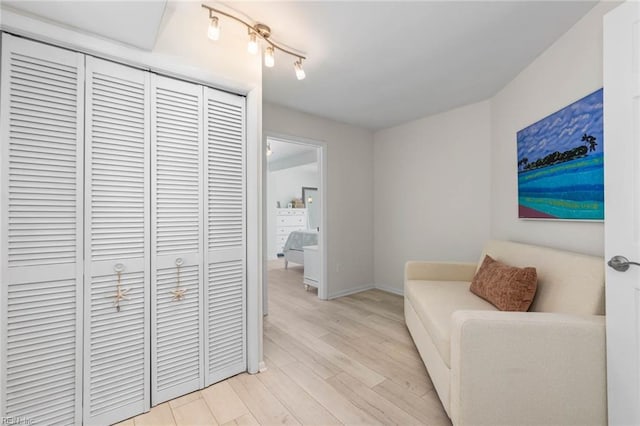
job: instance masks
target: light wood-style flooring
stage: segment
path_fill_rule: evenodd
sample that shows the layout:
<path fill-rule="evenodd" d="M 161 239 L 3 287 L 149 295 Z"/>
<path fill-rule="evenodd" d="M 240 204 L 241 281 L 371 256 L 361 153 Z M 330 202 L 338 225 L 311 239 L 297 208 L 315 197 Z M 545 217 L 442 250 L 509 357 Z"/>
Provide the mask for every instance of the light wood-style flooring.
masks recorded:
<path fill-rule="evenodd" d="M 269 263 L 269 314 L 264 321 L 264 351 L 267 370 L 257 375 L 241 374 L 207 388 L 154 407 L 151 411 L 122 423 L 127 426 L 160 425 L 245 425 L 304 424 L 325 425 L 344 424 L 451 425 L 404 324 L 402 298 L 375 289 L 329 301 L 320 301 L 315 290 L 305 291 L 302 282 L 302 267 L 291 266 L 285 271 L 282 260 Z"/>

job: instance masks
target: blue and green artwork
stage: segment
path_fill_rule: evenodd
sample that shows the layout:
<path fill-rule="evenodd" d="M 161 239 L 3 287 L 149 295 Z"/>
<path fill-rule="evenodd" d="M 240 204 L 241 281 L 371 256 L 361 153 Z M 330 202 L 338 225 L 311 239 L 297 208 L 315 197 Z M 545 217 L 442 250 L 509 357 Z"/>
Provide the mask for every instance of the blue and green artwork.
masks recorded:
<path fill-rule="evenodd" d="M 590 220 L 604 220 L 603 113 L 603 90 L 601 89 L 523 129 L 517 133 L 519 218 Z"/>

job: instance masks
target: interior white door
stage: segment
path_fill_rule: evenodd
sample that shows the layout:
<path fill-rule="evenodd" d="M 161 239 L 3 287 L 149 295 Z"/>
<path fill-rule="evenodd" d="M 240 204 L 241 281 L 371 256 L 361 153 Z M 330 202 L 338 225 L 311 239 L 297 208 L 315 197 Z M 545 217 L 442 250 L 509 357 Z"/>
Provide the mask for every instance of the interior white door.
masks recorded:
<path fill-rule="evenodd" d="M 205 87 L 205 123 L 206 223 L 204 228 L 205 238 L 206 291 L 205 328 L 207 345 L 205 345 L 206 375 L 205 386 L 246 370 L 246 169 L 245 98 Z"/>
<path fill-rule="evenodd" d="M 640 262 L 640 3 L 633 1 L 622 4 L 607 15 L 604 22 L 604 110 L 606 150 L 605 159 L 605 218 L 605 251 L 607 259 L 624 272 L 607 267 L 606 282 L 608 413 L 610 425 L 640 425 L 640 266 L 634 265 L 625 267 L 624 261 L 611 259 L 615 256 L 623 256 L 631 261 Z"/>
<path fill-rule="evenodd" d="M 202 86 L 154 75 L 152 79 L 152 316 L 152 406 L 204 387 L 203 339 L 203 216 L 203 194 Z"/>
<path fill-rule="evenodd" d="M 82 364 L 82 253 L 83 123 L 83 56 L 69 51 L 2 34 L 2 57 L 0 121 L 0 260 L 0 416 L 30 419 L 39 424 L 78 424 L 81 420 Z"/>
<path fill-rule="evenodd" d="M 96 424 L 114 423 L 150 409 L 150 347 L 149 324 L 150 311 L 149 174 L 149 121 L 149 76 L 147 72 L 87 56 L 86 60 L 85 219 L 85 260 L 84 417 L 85 423 Z"/>

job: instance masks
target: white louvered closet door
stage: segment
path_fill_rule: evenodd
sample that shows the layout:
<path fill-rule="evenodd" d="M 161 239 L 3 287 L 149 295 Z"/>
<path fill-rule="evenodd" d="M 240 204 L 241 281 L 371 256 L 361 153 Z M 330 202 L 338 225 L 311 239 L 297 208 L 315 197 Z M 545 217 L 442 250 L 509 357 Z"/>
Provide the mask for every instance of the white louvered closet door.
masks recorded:
<path fill-rule="evenodd" d="M 205 87 L 205 161 L 206 183 L 205 264 L 206 265 L 205 292 L 206 299 L 205 320 L 206 343 L 205 350 L 206 386 L 246 370 L 246 186 L 245 157 L 246 147 L 245 124 L 245 98 Z"/>
<path fill-rule="evenodd" d="M 152 80 L 152 256 L 152 405 L 157 404 L 203 387 L 204 380 L 203 365 L 203 302 L 202 197 L 203 183 L 202 160 L 202 86 L 153 75 Z"/>
<path fill-rule="evenodd" d="M 28 419 L 38 424 L 77 424 L 81 421 L 82 345 L 82 241 L 83 133 L 83 56 L 72 52 L 2 34 L 2 59 L 0 121 L 0 260 L 0 416 Z"/>
<path fill-rule="evenodd" d="M 150 304 L 150 197 L 149 193 L 150 181 L 150 116 L 149 109 L 150 91 L 149 74 L 143 71 L 90 57 L 86 57 L 86 128 L 85 157 L 86 161 L 85 216 L 85 292 L 84 421 L 88 424 L 103 424 L 116 422 L 148 410 L 150 406 L 150 338 L 149 334 Z"/>

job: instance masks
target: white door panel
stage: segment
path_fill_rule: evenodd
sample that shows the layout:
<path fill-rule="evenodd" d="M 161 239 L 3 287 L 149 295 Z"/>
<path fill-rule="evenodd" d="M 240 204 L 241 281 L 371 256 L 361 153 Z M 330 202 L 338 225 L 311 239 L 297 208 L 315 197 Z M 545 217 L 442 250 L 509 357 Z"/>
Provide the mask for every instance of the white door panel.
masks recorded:
<path fill-rule="evenodd" d="M 605 218 L 605 251 L 607 259 L 621 255 L 632 261 L 640 262 L 640 61 L 640 4 L 636 2 L 627 2 L 616 8 L 605 17 L 604 35 L 604 102 L 605 136 L 608 148 L 605 157 Z M 640 425 L 640 266 L 632 266 L 624 273 L 608 267 L 606 277 L 607 351 L 608 411 L 610 425 Z"/>
<path fill-rule="evenodd" d="M 203 206 L 202 143 L 202 86 L 157 76 L 153 76 L 152 119 L 152 290 L 152 340 L 153 344 L 152 367 L 152 405 L 157 404 L 203 387 L 204 380 L 203 365 L 203 325 L 202 210 Z"/>
<path fill-rule="evenodd" d="M 82 267 L 83 109 L 84 93 L 83 80 L 84 64 L 83 55 L 2 34 L 2 59 L 0 121 L 0 323 L 2 327 L 0 342 L 0 416 L 27 418 L 39 424 L 76 424 L 81 421 L 82 347 Z"/>
<path fill-rule="evenodd" d="M 206 88 L 205 93 L 205 168 L 207 188 L 206 198 L 205 263 L 207 268 L 205 321 L 206 325 L 206 386 L 246 370 L 246 173 L 245 98 Z"/>
<path fill-rule="evenodd" d="M 114 423 L 145 411 L 150 408 L 150 347 L 149 324 L 150 277 L 149 144 L 150 139 L 149 126 L 149 73 L 91 57 L 86 57 L 86 124 L 85 259 L 85 360 L 84 421 L 89 424 Z M 125 293 L 123 300 L 115 300 L 118 289 Z"/>

